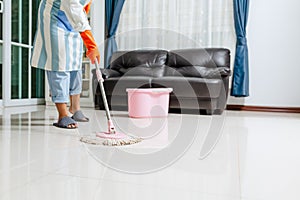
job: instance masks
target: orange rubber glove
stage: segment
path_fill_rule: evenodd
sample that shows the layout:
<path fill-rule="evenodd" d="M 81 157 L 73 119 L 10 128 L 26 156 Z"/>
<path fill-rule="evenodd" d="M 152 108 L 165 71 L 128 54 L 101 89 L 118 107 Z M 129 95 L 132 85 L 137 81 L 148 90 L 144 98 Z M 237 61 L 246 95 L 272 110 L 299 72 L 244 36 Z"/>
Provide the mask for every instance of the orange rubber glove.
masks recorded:
<path fill-rule="evenodd" d="M 87 50 L 86 56 L 91 60 L 92 64 L 94 64 L 97 58 L 98 63 L 100 63 L 100 54 L 97 46 L 91 31 L 89 30 L 87 30 L 83 32 L 80 32 L 80 34 L 83 40 L 83 44 L 84 43 Z"/>
<path fill-rule="evenodd" d="M 91 6 L 92 0 L 84 7 L 84 9 L 87 15 L 89 13 Z"/>

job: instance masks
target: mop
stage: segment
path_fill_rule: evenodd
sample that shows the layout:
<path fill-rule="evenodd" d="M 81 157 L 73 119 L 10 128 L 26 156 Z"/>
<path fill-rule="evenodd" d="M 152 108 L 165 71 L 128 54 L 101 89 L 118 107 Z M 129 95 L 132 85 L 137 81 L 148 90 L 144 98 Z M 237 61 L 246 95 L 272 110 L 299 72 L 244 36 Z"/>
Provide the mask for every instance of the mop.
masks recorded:
<path fill-rule="evenodd" d="M 112 120 L 111 117 L 108 105 L 104 88 L 103 84 L 104 80 L 102 76 L 102 74 L 98 66 L 97 60 L 96 62 L 95 60 L 96 72 L 97 80 L 100 86 L 101 93 L 103 100 L 104 105 L 108 124 L 108 131 L 106 132 L 97 132 L 95 136 L 89 137 L 91 136 L 85 136 L 81 137 L 80 141 L 86 143 L 95 145 L 99 145 L 116 146 L 129 145 L 137 143 L 141 141 L 141 139 L 139 138 L 135 138 L 120 132 L 117 132 L 114 125 Z"/>

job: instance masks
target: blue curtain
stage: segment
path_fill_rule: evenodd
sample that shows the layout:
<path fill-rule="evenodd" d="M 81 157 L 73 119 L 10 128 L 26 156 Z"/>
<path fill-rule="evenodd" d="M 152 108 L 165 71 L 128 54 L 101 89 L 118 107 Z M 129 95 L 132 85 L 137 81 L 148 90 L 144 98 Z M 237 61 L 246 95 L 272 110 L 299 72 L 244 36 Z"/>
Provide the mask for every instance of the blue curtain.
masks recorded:
<path fill-rule="evenodd" d="M 109 63 L 112 55 L 117 49 L 117 45 L 115 39 L 115 35 L 118 25 L 120 16 L 125 0 L 106 0 L 105 3 L 106 24 L 106 33 L 105 52 L 105 68 L 109 68 Z"/>
<path fill-rule="evenodd" d="M 248 51 L 246 35 L 246 29 L 249 7 L 249 0 L 233 0 L 234 4 L 234 17 L 236 34 L 237 38 L 236 47 L 236 53 L 234 63 L 233 75 L 231 92 L 231 96 L 240 97 L 245 97 L 249 96 L 249 84 L 248 55 Z"/>

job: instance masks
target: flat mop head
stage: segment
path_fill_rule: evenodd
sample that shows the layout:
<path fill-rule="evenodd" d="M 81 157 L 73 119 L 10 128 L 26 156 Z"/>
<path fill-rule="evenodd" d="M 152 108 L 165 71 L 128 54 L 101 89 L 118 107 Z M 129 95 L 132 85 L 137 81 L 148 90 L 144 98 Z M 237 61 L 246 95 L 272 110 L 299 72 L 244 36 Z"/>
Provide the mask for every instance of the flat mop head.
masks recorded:
<path fill-rule="evenodd" d="M 104 143 L 103 143 L 104 145 L 113 146 L 128 145 L 137 143 L 141 141 L 141 139 L 134 138 L 126 135 L 126 134 L 118 132 L 117 131 L 116 133 L 114 128 L 113 131 L 107 132 L 100 132 L 96 133 L 96 136 L 100 138 L 105 139 Z"/>
<path fill-rule="evenodd" d="M 138 139 L 127 135 L 122 133 L 116 132 L 115 129 L 114 125 L 111 119 L 109 108 L 107 101 L 105 92 L 103 84 L 103 79 L 102 74 L 98 66 L 98 64 L 97 60 L 95 60 L 96 72 L 98 82 L 100 85 L 101 94 L 102 96 L 106 114 L 108 125 L 108 132 L 102 132 L 96 133 L 96 135 L 91 136 L 87 136 L 81 137 L 80 141 L 86 143 L 96 145 L 118 146 L 135 144 L 141 141 L 141 139 Z"/>
<path fill-rule="evenodd" d="M 135 144 L 141 141 L 141 139 L 132 137 L 120 132 L 116 132 L 115 128 L 112 121 L 110 120 L 108 120 L 108 131 L 106 132 L 97 132 L 95 135 L 91 136 L 87 136 L 81 137 L 80 141 L 86 143 L 96 145 L 116 146 L 130 145 Z"/>
<path fill-rule="evenodd" d="M 135 144 L 142 141 L 140 138 L 134 138 L 121 133 L 117 133 L 113 134 L 106 133 L 100 132 L 102 133 L 97 133 L 93 136 L 85 136 L 81 137 L 80 141 L 89 144 L 96 145 L 115 146 L 119 146 L 130 145 Z"/>

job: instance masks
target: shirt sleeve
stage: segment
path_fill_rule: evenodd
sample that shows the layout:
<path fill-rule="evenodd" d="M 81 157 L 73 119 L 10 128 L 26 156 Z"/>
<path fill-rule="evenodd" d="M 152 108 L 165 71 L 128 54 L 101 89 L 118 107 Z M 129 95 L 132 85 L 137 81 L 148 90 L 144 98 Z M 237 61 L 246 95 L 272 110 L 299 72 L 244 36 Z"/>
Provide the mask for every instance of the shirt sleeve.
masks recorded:
<path fill-rule="evenodd" d="M 62 0 L 61 3 L 61 10 L 64 11 L 69 21 L 69 22 L 75 31 L 82 32 L 86 30 L 91 30 L 91 28 L 88 21 L 86 13 L 85 14 L 83 5 L 80 4 L 79 0 Z"/>

